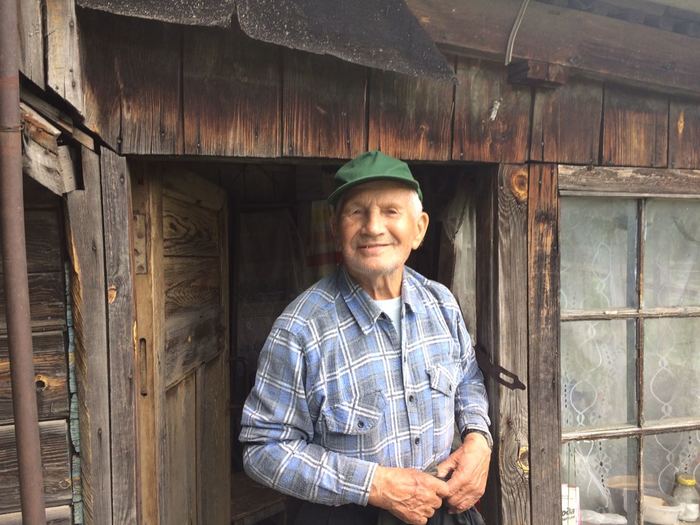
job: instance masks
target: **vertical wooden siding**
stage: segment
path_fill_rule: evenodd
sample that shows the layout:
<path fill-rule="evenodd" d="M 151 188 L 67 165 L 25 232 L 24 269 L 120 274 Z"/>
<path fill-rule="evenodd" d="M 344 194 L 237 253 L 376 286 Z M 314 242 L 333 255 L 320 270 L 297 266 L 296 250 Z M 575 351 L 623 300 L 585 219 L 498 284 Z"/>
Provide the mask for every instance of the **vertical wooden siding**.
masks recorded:
<path fill-rule="evenodd" d="M 183 153 L 200 156 L 349 158 L 366 148 L 379 148 L 390 154 L 413 160 L 519 163 L 528 161 L 570 164 L 653 167 L 700 168 L 700 155 L 694 145 L 700 133 L 700 100 L 677 101 L 668 96 L 576 77 L 557 89 L 533 88 L 509 84 L 504 65 L 480 60 L 453 57 L 458 85 L 362 68 L 329 57 L 291 51 L 249 39 L 237 29 L 188 28 L 79 10 L 85 101 L 86 124 L 121 154 L 169 155 Z"/>

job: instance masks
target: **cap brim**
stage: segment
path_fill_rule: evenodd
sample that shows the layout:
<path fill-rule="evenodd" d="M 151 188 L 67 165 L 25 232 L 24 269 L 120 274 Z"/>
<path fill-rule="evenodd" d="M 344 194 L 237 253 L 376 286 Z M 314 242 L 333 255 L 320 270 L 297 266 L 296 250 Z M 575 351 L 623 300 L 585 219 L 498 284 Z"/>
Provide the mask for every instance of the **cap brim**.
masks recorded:
<path fill-rule="evenodd" d="M 424 199 L 418 182 L 406 180 L 405 178 L 386 175 L 388 176 L 381 175 L 348 182 L 342 185 L 335 190 L 328 196 L 327 201 L 331 206 L 335 206 L 342 195 L 349 190 L 357 186 L 377 181 L 392 181 L 415 190 L 418 194 L 421 201 Z"/>

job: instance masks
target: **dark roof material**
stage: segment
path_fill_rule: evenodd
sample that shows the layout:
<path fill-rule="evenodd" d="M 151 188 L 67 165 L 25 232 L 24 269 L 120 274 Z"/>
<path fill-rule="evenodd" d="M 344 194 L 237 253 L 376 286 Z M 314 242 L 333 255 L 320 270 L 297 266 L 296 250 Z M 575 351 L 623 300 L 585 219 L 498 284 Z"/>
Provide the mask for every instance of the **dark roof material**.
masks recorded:
<path fill-rule="evenodd" d="M 319 54 L 329 54 L 353 63 L 415 76 L 426 76 L 439 79 L 454 80 L 454 71 L 402 0 L 350 0 L 339 2 L 323 0 L 77 0 L 78 5 L 115 14 L 181 24 L 228 27 L 235 11 L 242 30 L 252 38 L 292 48 Z"/>

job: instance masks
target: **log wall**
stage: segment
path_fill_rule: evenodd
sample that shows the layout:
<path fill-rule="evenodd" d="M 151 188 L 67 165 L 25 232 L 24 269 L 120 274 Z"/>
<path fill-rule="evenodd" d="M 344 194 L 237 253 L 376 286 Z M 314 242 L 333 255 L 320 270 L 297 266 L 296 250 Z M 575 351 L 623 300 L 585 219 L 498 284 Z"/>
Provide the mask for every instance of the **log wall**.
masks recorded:
<path fill-rule="evenodd" d="M 510 163 L 538 162 L 587 165 L 700 168 L 700 155 L 694 146 L 700 133 L 700 100 L 574 77 L 555 89 L 518 85 L 510 82 L 504 65 L 474 58 L 452 57 L 459 84 L 421 79 L 360 67 L 329 57 L 287 50 L 249 39 L 238 30 L 191 28 L 79 10 L 80 49 L 83 59 L 86 124 L 121 154 L 217 156 L 256 158 L 349 158 L 364 150 L 374 148 L 410 160 Z"/>
<path fill-rule="evenodd" d="M 70 416 L 68 377 L 66 297 L 64 262 L 63 217 L 60 198 L 25 176 L 25 216 L 34 360 L 46 504 L 51 515 L 62 516 L 69 515 L 72 498 L 71 450 L 69 443 L 68 421 Z M 0 523 L 13 523 L 20 508 L 18 473 L 6 326 L 2 260 L 0 251 L 0 488 Z"/>

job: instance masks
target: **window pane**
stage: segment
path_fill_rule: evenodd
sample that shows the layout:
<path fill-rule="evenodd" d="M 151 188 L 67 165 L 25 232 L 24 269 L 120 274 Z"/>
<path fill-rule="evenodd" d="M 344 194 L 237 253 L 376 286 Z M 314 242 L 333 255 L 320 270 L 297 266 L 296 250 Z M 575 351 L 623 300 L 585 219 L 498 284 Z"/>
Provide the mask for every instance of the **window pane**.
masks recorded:
<path fill-rule="evenodd" d="M 636 524 L 638 504 L 637 474 L 638 456 L 638 442 L 636 438 L 616 439 L 572 442 L 564 444 L 562 448 L 562 509 L 564 514 L 567 506 L 575 509 L 578 494 L 578 506 L 586 522 L 595 522 L 591 513 L 614 513 L 627 518 L 629 524 Z M 581 523 L 581 521 L 561 519 L 565 525 Z"/>
<path fill-rule="evenodd" d="M 645 508 L 644 515 L 649 518 L 649 512 L 657 512 L 655 508 L 662 501 L 672 506 L 673 502 L 671 498 L 674 486 L 676 473 L 681 472 L 693 475 L 696 481 L 700 481 L 700 430 L 691 432 L 671 433 L 644 437 L 643 466 L 643 474 L 645 482 L 644 495 Z M 673 512 L 669 509 L 664 509 L 668 512 Z"/>
<path fill-rule="evenodd" d="M 636 200 L 566 197 L 561 199 L 560 241 L 561 261 L 561 310 L 592 309 L 604 309 L 615 307 L 636 306 L 636 257 L 637 235 L 637 209 Z"/>
<path fill-rule="evenodd" d="M 663 419 L 695 417 L 700 419 L 700 318 L 687 318 L 683 319 L 647 319 L 644 323 L 644 405 L 642 413 L 646 422 Z"/>
<path fill-rule="evenodd" d="M 700 201 L 682 200 L 656 200 L 652 199 L 647 202 L 646 225 L 646 239 L 644 265 L 644 298 L 645 306 L 650 307 L 700 305 Z"/>
<path fill-rule="evenodd" d="M 636 375 L 635 322 L 631 320 L 615 320 L 611 321 L 587 321 L 565 322 L 561 325 L 561 387 L 562 425 L 563 430 L 587 429 L 626 423 L 636 423 Z"/>

